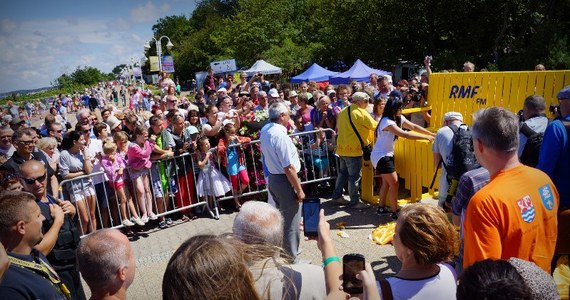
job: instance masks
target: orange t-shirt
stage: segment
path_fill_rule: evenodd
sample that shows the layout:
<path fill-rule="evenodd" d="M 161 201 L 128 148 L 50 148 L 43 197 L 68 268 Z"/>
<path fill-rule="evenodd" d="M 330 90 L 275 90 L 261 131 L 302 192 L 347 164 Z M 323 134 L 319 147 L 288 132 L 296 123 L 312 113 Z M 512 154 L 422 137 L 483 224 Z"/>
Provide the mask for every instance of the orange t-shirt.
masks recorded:
<path fill-rule="evenodd" d="M 553 257 L 557 235 L 557 212 L 559 204 L 559 194 L 550 178 L 540 170 L 522 165 L 500 172 L 491 177 L 489 184 L 477 192 L 470 201 L 466 211 L 464 227 L 464 260 L 463 264 L 465 268 L 478 261 L 489 258 L 494 259 L 507 259 L 511 257 L 515 257 L 533 262 L 550 274 L 551 261 Z"/>

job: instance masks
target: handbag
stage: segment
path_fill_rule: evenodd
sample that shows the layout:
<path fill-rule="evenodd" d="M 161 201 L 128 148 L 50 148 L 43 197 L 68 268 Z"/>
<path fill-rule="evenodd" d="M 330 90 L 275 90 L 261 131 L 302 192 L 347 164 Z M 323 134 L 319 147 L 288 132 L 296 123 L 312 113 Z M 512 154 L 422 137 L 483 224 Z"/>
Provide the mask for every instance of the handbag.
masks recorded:
<path fill-rule="evenodd" d="M 349 105 L 348 110 L 348 115 L 350 123 L 354 131 L 360 142 L 363 154 L 362 156 L 364 161 L 370 161 L 371 157 L 372 147 L 372 145 L 364 145 L 363 141 L 354 125 L 352 121 L 350 107 Z"/>

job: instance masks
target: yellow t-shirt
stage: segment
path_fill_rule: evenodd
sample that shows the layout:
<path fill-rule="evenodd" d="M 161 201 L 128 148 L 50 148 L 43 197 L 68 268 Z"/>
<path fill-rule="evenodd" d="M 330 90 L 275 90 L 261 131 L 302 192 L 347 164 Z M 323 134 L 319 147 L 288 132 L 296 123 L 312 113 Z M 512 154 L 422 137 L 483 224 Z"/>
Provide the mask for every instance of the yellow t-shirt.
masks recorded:
<path fill-rule="evenodd" d="M 551 180 L 546 174 L 537 169 L 522 165 L 514 168 L 499 172 L 492 177 L 490 182 L 472 197 L 466 210 L 464 228 L 464 264 L 465 268 L 478 261 L 489 258 L 494 259 L 507 259 L 511 257 L 515 257 L 533 262 L 550 274 L 551 261 L 553 257 L 557 236 L 557 214 L 559 203 L 559 194 Z"/>
<path fill-rule="evenodd" d="M 360 142 L 353 129 L 350 123 L 348 115 L 348 107 L 340 111 L 337 118 L 337 127 L 338 133 L 336 154 L 340 156 L 355 157 L 362 156 L 362 150 Z M 355 104 L 350 105 L 352 121 L 359 133 L 362 140 L 365 145 L 373 145 L 374 130 L 376 129 L 377 123 L 372 117 L 368 111 L 359 107 Z"/>

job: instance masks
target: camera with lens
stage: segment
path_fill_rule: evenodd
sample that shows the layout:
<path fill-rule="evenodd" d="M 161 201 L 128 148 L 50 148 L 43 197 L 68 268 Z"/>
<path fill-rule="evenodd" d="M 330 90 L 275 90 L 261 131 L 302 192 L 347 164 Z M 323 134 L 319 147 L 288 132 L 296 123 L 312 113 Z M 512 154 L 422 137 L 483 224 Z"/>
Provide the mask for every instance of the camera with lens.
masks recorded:
<path fill-rule="evenodd" d="M 423 92 L 418 86 L 414 85 L 409 85 L 406 97 L 412 101 L 416 102 L 420 102 L 423 95 Z"/>
<path fill-rule="evenodd" d="M 557 116 L 561 114 L 560 109 L 560 105 L 558 105 L 550 104 L 549 109 L 550 113 L 551 113 Z"/>
<path fill-rule="evenodd" d="M 523 111 L 522 109 L 518 111 L 517 113 L 518 119 L 519 117 L 519 122 L 523 122 L 525 121 Z"/>
<path fill-rule="evenodd" d="M 260 77 L 264 75 L 260 72 L 256 74 L 258 78 L 259 77 Z"/>

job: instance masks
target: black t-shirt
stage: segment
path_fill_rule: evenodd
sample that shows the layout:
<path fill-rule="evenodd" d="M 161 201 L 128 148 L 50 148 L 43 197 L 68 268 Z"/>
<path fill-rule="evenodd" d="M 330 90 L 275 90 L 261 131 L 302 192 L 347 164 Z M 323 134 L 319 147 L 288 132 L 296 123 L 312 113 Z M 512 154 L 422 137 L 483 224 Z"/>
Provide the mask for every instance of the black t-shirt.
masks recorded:
<path fill-rule="evenodd" d="M 41 299 L 66 299 L 64 295 L 62 295 L 57 287 L 51 283 L 49 279 L 40 274 L 36 273 L 29 269 L 20 267 L 12 262 L 3 280 L 0 285 L 0 300 L 11 300 L 28 299 L 32 300 Z M 40 258 L 47 262 L 46 257 L 38 251 L 33 248 L 31 255 L 21 255 L 12 253 L 8 253 L 8 255 L 22 260 L 33 262 L 39 257 Z"/>
<path fill-rule="evenodd" d="M 57 241 L 52 250 L 47 257 L 50 263 L 56 271 L 72 269 L 76 269 L 76 250 L 80 241 L 80 238 L 74 220 L 73 221 L 67 213 L 64 217 L 64 222 L 59 231 Z M 53 219 L 49 207 L 49 203 L 44 203 L 40 201 L 37 201 L 42 214 L 45 218 L 42 228 L 44 234 L 49 231 L 49 230 L 53 224 Z M 51 196 L 47 195 L 48 199 L 51 204 L 57 204 Z"/>

